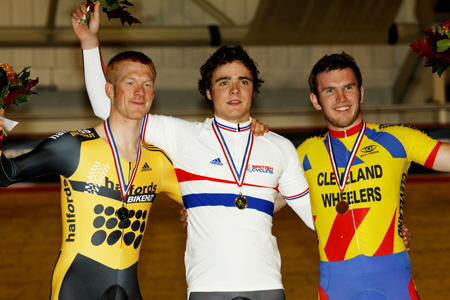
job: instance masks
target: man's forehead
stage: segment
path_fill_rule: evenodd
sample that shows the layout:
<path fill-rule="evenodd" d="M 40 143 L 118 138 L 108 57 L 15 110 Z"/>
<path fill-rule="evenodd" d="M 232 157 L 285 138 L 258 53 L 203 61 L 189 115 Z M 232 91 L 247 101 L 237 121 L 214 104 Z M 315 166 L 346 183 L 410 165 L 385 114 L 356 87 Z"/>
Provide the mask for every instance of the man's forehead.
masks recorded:
<path fill-rule="evenodd" d="M 232 62 L 220 65 L 217 66 L 213 73 L 218 73 L 235 71 L 240 70 L 238 71 L 250 73 L 250 71 L 242 62 L 238 61 L 234 61 Z"/>
<path fill-rule="evenodd" d="M 152 77 L 153 74 L 152 69 L 149 65 L 143 64 L 138 62 L 126 61 L 119 65 L 119 69 L 124 76 L 130 76 L 127 74 L 147 73 Z"/>
<path fill-rule="evenodd" d="M 334 84 L 357 84 L 356 75 L 355 77 L 354 71 L 349 68 L 345 68 L 347 69 L 339 70 L 340 69 L 319 73 L 317 77 L 319 86 L 320 85 L 325 85 L 333 83 Z"/>

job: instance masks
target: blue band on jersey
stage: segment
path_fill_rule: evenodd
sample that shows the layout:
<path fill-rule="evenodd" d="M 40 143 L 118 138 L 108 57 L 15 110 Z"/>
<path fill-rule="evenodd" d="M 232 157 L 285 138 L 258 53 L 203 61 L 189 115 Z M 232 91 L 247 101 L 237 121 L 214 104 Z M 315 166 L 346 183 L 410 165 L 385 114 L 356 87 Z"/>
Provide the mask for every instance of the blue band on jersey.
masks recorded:
<path fill-rule="evenodd" d="M 407 157 L 406 150 L 402 143 L 398 139 L 398 138 L 391 134 L 387 132 L 378 132 L 374 129 L 369 129 L 366 131 L 366 135 L 369 139 L 373 140 L 381 145 L 395 158 L 403 158 Z"/>
<path fill-rule="evenodd" d="M 186 208 L 190 208 L 204 206 L 218 206 L 235 207 L 234 202 L 235 198 L 239 195 L 233 194 L 189 194 L 183 196 L 183 201 Z M 263 212 L 273 217 L 274 203 L 269 201 L 244 195 L 248 200 L 248 207 L 245 209 L 255 209 L 259 211 Z"/>

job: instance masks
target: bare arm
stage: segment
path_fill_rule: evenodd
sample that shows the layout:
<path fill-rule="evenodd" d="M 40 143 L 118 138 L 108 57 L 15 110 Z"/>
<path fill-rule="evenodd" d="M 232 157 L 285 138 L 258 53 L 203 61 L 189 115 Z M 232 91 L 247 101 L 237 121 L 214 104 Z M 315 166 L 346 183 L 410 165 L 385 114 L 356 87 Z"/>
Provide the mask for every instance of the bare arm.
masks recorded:
<path fill-rule="evenodd" d="M 437 154 L 435 161 L 433 165 L 433 170 L 444 172 L 450 172 L 450 144 L 448 143 L 442 143 Z"/>
<path fill-rule="evenodd" d="M 274 205 L 274 213 L 278 212 L 278 211 L 286 205 L 287 205 L 286 201 L 279 192 L 275 200 Z"/>

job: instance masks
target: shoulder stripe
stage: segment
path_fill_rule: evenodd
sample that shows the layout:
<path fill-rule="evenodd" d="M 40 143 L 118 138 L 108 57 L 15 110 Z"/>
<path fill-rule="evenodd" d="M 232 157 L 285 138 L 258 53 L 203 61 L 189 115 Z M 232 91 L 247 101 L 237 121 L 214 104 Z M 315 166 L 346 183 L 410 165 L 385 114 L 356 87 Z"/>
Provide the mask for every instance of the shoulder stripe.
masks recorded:
<path fill-rule="evenodd" d="M 425 162 L 424 166 L 428 168 L 432 169 L 438 152 L 440 147 L 442 143 L 443 142 L 438 141 L 438 142 L 435 147 L 434 147 L 432 151 Z"/>
<path fill-rule="evenodd" d="M 160 148 L 157 147 L 151 144 L 145 143 L 143 143 L 143 145 L 144 149 L 149 151 L 158 152 L 162 153 L 169 161 L 172 165 L 173 164 L 171 159 L 165 151 Z"/>

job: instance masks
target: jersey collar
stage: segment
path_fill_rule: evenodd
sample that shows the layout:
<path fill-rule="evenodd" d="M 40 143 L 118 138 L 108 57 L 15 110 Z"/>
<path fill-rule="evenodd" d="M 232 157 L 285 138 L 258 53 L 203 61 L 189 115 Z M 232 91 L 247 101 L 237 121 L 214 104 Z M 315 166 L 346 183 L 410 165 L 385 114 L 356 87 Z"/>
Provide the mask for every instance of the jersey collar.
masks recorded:
<path fill-rule="evenodd" d="M 251 118 L 250 116 L 250 120 L 242 123 L 233 123 L 220 118 L 216 116 L 214 118 L 217 124 L 220 128 L 221 129 L 229 131 L 240 132 L 250 130 L 251 126 Z"/>
<path fill-rule="evenodd" d="M 358 134 L 362 126 L 364 121 L 362 121 L 362 122 L 349 129 L 342 131 L 338 131 L 330 129 L 329 130 L 329 134 L 334 138 L 343 138 L 348 137 L 353 135 Z"/>

